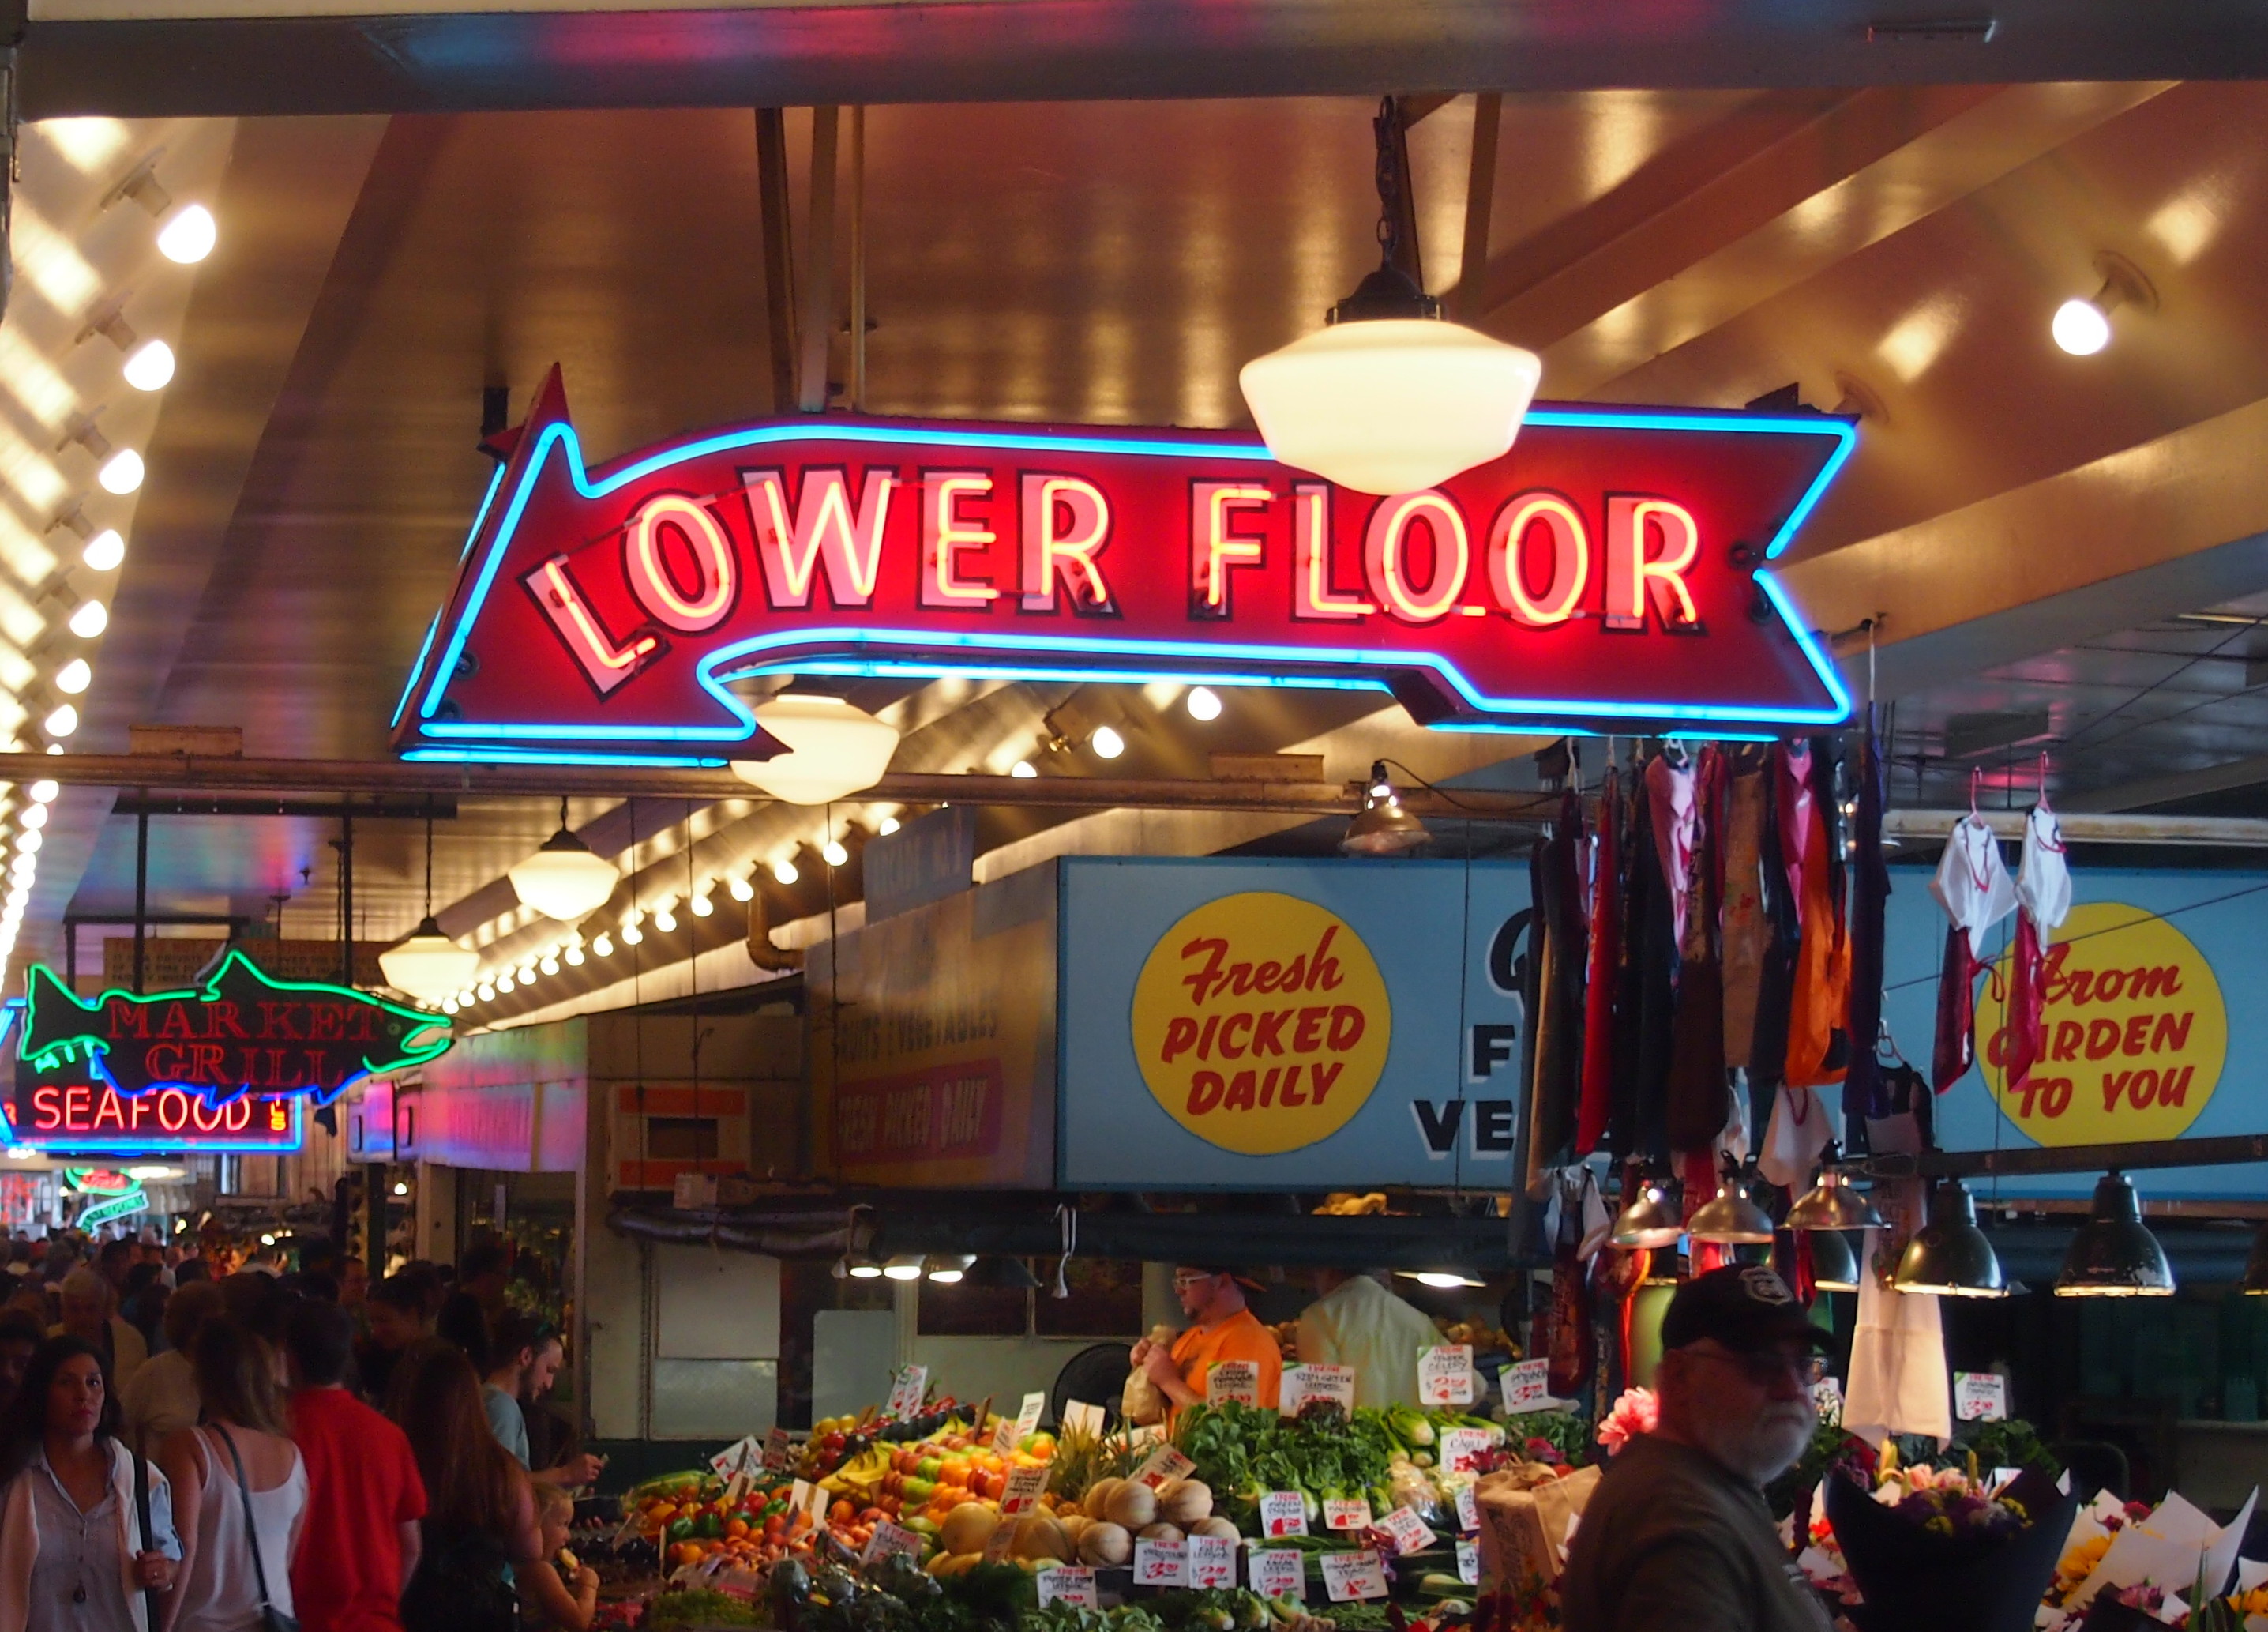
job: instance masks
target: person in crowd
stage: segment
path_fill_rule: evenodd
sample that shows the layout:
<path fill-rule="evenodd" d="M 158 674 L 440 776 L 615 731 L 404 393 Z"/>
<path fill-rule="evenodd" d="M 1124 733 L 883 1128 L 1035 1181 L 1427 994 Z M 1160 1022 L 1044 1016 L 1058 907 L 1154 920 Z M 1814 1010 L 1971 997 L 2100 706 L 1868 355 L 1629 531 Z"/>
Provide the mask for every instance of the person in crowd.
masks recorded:
<path fill-rule="evenodd" d="M 136 1242 L 122 1237 L 103 1241 L 97 1250 L 94 1261 L 95 1266 L 122 1300 L 126 1293 L 128 1274 L 137 1256 Z"/>
<path fill-rule="evenodd" d="M 41 1278 L 51 1287 L 58 1285 L 79 1263 L 78 1244 L 67 1234 L 49 1237 L 48 1250 L 41 1264 Z"/>
<path fill-rule="evenodd" d="M 136 1457 L 118 1439 L 118 1407 L 108 1388 L 101 1352 L 69 1334 L 48 1339 L 35 1354 L 0 1426 L 0 1632 L 158 1632 L 150 1614 L 151 1593 L 162 1603 L 173 1586 L 179 1550 L 172 1519 L 170 1490 L 162 1470 L 146 1465 L 147 1523 L 136 1497 Z"/>
<path fill-rule="evenodd" d="M 1298 1353 L 1300 1362 L 1355 1367 L 1355 1403 L 1360 1407 L 1418 1406 L 1418 1362 L 1421 1351 L 1443 1341 L 1432 1319 L 1388 1289 L 1384 1272 L 1326 1268 L 1315 1274 L 1320 1296 L 1300 1314 L 1298 1324 Z"/>
<path fill-rule="evenodd" d="M 272 1352 L 265 1341 L 230 1319 L 211 1319 L 199 1328 L 191 1352 L 196 1388 L 204 1403 L 204 1423 L 178 1430 L 166 1440 L 158 1459 L 171 1486 L 182 1555 L 169 1632 L 251 1632 L 262 1625 L 262 1606 L 287 1618 L 294 1614 L 291 1569 L 306 1503 L 307 1483 L 303 1459 L 286 1431 Z"/>
<path fill-rule="evenodd" d="M 44 1326 L 38 1319 L 19 1309 L 0 1309 L 0 1417 L 4 1417 L 5 1410 L 22 1383 L 34 1354 L 46 1340 Z"/>
<path fill-rule="evenodd" d="M 1243 1284 L 1231 1269 L 1219 1265 L 1182 1265 L 1176 1267 L 1173 1282 L 1180 1306 L 1193 1323 L 1167 1345 L 1145 1337 L 1131 1348 L 1131 1363 L 1144 1370 L 1168 1400 L 1169 1414 L 1206 1399 L 1207 1374 L 1215 1363 L 1224 1361 L 1250 1362 L 1257 1367 L 1259 1407 L 1274 1411 L 1278 1402 L 1282 1369 L 1281 1352 L 1275 1338 L 1247 1308 Z"/>
<path fill-rule="evenodd" d="M 327 1235 L 307 1238 L 299 1244 L 298 1259 L 298 1273 L 303 1276 L 316 1274 L 327 1274 L 335 1279 L 339 1257 L 337 1243 Z"/>
<path fill-rule="evenodd" d="M 534 1591 L 526 1585 L 519 1588 L 526 1619 L 522 1624 L 534 1628 L 558 1628 L 558 1632 L 586 1632 L 595 1616 L 599 1578 L 595 1571 L 578 1562 L 571 1566 L 562 1556 L 571 1528 L 574 1502 L 560 1486 L 538 1482 L 535 1492 L 541 1535 L 541 1562 L 537 1568 L 541 1573 L 564 1572 L 578 1616 L 563 1621 L 546 1611 Z"/>
<path fill-rule="evenodd" d="M 390 1277 L 372 1290 L 368 1302 L 367 1340 L 358 1347 L 357 1360 L 364 1396 L 376 1405 L 387 1399 L 393 1370 L 400 1355 L 413 1344 L 432 1334 L 424 1287 L 405 1274 Z"/>
<path fill-rule="evenodd" d="M 408 1441 L 395 1425 L 353 1397 L 343 1384 L 352 1353 L 351 1319 L 336 1306 L 308 1299 L 292 1307 L 286 1326 L 287 1361 L 291 1379 L 291 1435 L 302 1457 L 308 1488 L 299 1547 L 293 1556 L 291 1576 L 293 1605 L 304 1632 L 401 1632 L 399 1602 L 421 1560 L 426 1491 Z"/>
<path fill-rule="evenodd" d="M 1778 1275 L 1763 1266 L 1729 1266 L 1681 1285 L 1665 1311 L 1656 1385 L 1659 1423 L 1653 1432 L 1631 1440 L 1609 1464 L 1577 1528 L 1561 1587 L 1566 1632 L 1646 1632 L 1673 1626 L 1682 1632 L 1827 1632 L 1829 1622 L 1774 1525 L 1761 1489 L 1800 1457 L 1818 1423 L 1809 1386 L 1818 1375 L 1816 1350 L 1827 1341 Z"/>
<path fill-rule="evenodd" d="M 524 1585 L 539 1611 L 561 1625 L 578 1628 L 588 1624 L 576 1599 L 544 1561 L 534 1481 L 489 1431 L 477 1376 L 470 1362 L 454 1349 L 444 1349 L 418 1365 L 401 1393 L 401 1421 L 429 1494 L 423 1561 L 403 1600 L 403 1627 L 415 1632 L 428 1620 L 463 1628 L 492 1626 L 504 1632 L 514 1625 L 514 1585 Z"/>
<path fill-rule="evenodd" d="M 159 1447 L 167 1436 L 195 1424 L 202 1407 L 188 1355 L 201 1329 L 224 1311 L 222 1290 L 209 1282 L 193 1282 L 176 1292 L 167 1303 L 164 1327 L 169 1348 L 150 1359 L 120 1393 L 129 1442 Z"/>
<path fill-rule="evenodd" d="M 4 1302 L 0 1307 L 7 1311 L 23 1314 L 37 1325 L 43 1337 L 54 1320 L 48 1292 L 35 1276 L 12 1285 Z"/>
<path fill-rule="evenodd" d="M 5 1272 L 11 1277 L 19 1281 L 32 1274 L 34 1268 L 33 1244 L 19 1233 L 11 1242 Z"/>
<path fill-rule="evenodd" d="M 122 1392 L 147 1358 L 147 1348 L 139 1331 L 116 1315 L 116 1292 L 111 1282 L 96 1270 L 83 1266 L 75 1267 L 61 1284 L 61 1322 L 50 1329 L 50 1335 L 71 1335 L 92 1346 L 102 1356 L 113 1387 Z"/>
<path fill-rule="evenodd" d="M 284 1322 L 292 1297 L 283 1287 L 278 1279 L 247 1269 L 225 1278 L 218 1285 L 227 1317 L 273 1344 L 281 1344 Z"/>
<path fill-rule="evenodd" d="M 558 1333 L 547 1323 L 522 1311 L 508 1311 L 497 1322 L 494 1343 L 496 1361 L 482 1383 L 482 1402 L 492 1432 L 524 1469 L 533 1467 L 526 1407 L 549 1392 L 563 1361 L 563 1345 Z M 558 1466 L 533 1470 L 539 1481 L 571 1488 L 594 1482 L 600 1467 L 598 1458 L 587 1454 L 564 1458 Z"/>
<path fill-rule="evenodd" d="M 350 1255 L 340 1259 L 337 1274 L 340 1305 L 352 1312 L 362 1311 L 365 1303 L 371 1284 L 367 1266 L 360 1257 Z"/>
<path fill-rule="evenodd" d="M 119 1316 L 143 1335 L 147 1351 L 152 1355 L 161 1352 L 164 1343 L 162 1323 L 163 1311 L 172 1291 L 160 1279 L 161 1266 L 145 1262 L 136 1262 L 129 1268 Z"/>
<path fill-rule="evenodd" d="M 185 1257 L 173 1267 L 177 1289 L 194 1282 L 210 1282 L 213 1279 L 208 1261 L 201 1256 Z"/>
<path fill-rule="evenodd" d="M 284 1270 L 284 1249 L 269 1239 L 262 1239 L 251 1252 L 243 1263 L 239 1273 L 255 1274 L 272 1278 L 280 1278 Z"/>
<path fill-rule="evenodd" d="M 330 1273 L 320 1272 L 302 1273 L 298 1278 L 297 1292 L 299 1296 L 335 1303 L 338 1303 L 338 1284 Z"/>
<path fill-rule="evenodd" d="M 485 1372 L 493 1362 L 497 1326 L 506 1311 L 504 1294 L 508 1282 L 508 1252 L 503 1243 L 489 1238 L 468 1246 L 460 1262 L 457 1284 L 440 1307 L 435 1324 L 435 1333 L 463 1349 L 478 1371 Z"/>

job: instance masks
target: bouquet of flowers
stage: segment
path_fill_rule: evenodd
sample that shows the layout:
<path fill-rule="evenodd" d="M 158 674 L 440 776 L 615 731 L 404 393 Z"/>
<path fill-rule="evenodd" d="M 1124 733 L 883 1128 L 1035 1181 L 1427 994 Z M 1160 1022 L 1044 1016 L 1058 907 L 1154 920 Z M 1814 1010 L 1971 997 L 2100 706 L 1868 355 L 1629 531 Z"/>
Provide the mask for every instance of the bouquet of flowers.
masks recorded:
<path fill-rule="evenodd" d="M 2027 1471 L 1997 1489 L 1969 1470 L 1901 1466 L 1886 1454 L 1874 1487 L 1846 1471 L 1833 1473 L 1824 1482 L 1826 1514 L 1863 1602 L 1848 1612 L 1863 1632 L 1899 1632 L 1925 1626 L 1933 1632 L 2030 1632 L 2078 1507 L 2037 1472 Z"/>
<path fill-rule="evenodd" d="M 1596 1439 L 1611 1455 L 1617 1454 L 1632 1438 L 1653 1432 L 1658 1423 L 1658 1402 L 1652 1390 L 1635 1386 L 1623 1392 L 1596 1430 Z"/>

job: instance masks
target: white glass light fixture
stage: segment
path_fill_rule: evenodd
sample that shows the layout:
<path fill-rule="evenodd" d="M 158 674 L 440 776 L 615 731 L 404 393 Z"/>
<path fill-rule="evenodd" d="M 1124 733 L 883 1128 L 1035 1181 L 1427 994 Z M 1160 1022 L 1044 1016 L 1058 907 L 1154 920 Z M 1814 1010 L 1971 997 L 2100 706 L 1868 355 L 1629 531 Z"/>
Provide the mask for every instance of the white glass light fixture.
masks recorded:
<path fill-rule="evenodd" d="M 560 826 L 554 837 L 532 856 L 508 869 L 507 875 L 519 901 L 556 921 L 574 921 L 604 905 L 618 885 L 620 874 L 613 863 L 599 856 L 567 828 L 567 799 L 561 797 Z"/>
<path fill-rule="evenodd" d="M 108 615 L 105 603 L 99 600 L 90 599 L 80 603 L 69 620 L 68 626 L 72 633 L 82 639 L 92 639 L 100 636 L 107 627 Z"/>
<path fill-rule="evenodd" d="M 56 707 L 41 721 L 41 730 L 51 739 L 67 738 L 76 731 L 79 723 L 78 711 L 72 705 L 66 703 Z"/>
<path fill-rule="evenodd" d="M 2055 313 L 2051 324 L 2051 336 L 2060 350 L 2073 356 L 2092 356 L 2107 348 L 2111 334 L 2108 314 L 2094 299 L 2076 298 L 2065 301 Z"/>
<path fill-rule="evenodd" d="M 797 882 L 799 877 L 799 872 L 792 860 L 783 856 L 773 863 L 771 870 L 776 882 L 784 886 L 791 886 Z"/>
<path fill-rule="evenodd" d="M 603 931 L 595 936 L 592 943 L 592 950 L 597 956 L 602 957 L 609 957 L 614 954 L 615 948 L 612 936 Z"/>
<path fill-rule="evenodd" d="M 1089 745 L 1099 757 L 1108 760 L 1117 758 L 1124 753 L 1126 744 L 1123 736 L 1113 727 L 1106 725 L 1095 728 L 1089 740 Z"/>
<path fill-rule="evenodd" d="M 829 868 L 841 868 L 846 865 L 850 858 L 848 851 L 839 839 L 829 838 L 821 847 L 822 858 Z"/>
<path fill-rule="evenodd" d="M 144 343 L 129 354 L 124 362 L 122 371 L 127 382 L 137 389 L 147 392 L 158 390 L 170 382 L 175 373 L 176 360 L 172 349 L 163 340 L 152 339 Z"/>
<path fill-rule="evenodd" d="M 2095 266 L 2103 281 L 2094 297 L 2068 299 L 2058 306 L 2051 322 L 2051 336 L 2058 348 L 2072 356 L 2093 356 L 2105 350 L 2114 335 L 2110 315 L 2119 307 L 2131 306 L 2154 311 L 2157 302 L 2154 288 L 2144 274 L 2122 256 L 2106 253 L 2096 257 Z"/>
<path fill-rule="evenodd" d="M 674 896 L 664 898 L 654 910 L 652 920 L 657 929 L 666 934 L 674 932 L 679 925 L 674 909 L 675 904 Z"/>
<path fill-rule="evenodd" d="M 547 952 L 540 961 L 538 967 L 542 974 L 547 977 L 554 977 L 559 974 L 562 967 L 555 953 Z"/>
<path fill-rule="evenodd" d="M 707 886 L 694 893 L 688 903 L 688 909 L 695 917 L 706 918 L 713 913 L 714 908 L 711 892 Z"/>
<path fill-rule="evenodd" d="M 53 779 L 42 779 L 32 784 L 28 793 L 34 802 L 44 804 L 52 803 L 60 794 L 60 784 Z"/>
<path fill-rule="evenodd" d="M 166 258 L 180 264 L 195 264 L 208 257 L 217 242 L 217 223 L 210 210 L 202 204 L 194 203 L 182 205 L 164 221 L 157 235 L 157 247 Z"/>
<path fill-rule="evenodd" d="M 754 898 L 755 888 L 749 877 L 736 873 L 727 882 L 727 891 L 734 901 L 745 903 Z"/>
<path fill-rule="evenodd" d="M 89 540 L 82 553 L 82 564 L 97 572 L 114 571 L 122 565 L 126 552 L 125 542 L 116 528 L 106 528 Z"/>
<path fill-rule="evenodd" d="M 883 816 L 878 826 L 878 833 L 885 838 L 900 831 L 902 823 L 895 815 Z"/>
<path fill-rule="evenodd" d="M 55 684 L 59 690 L 74 695 L 84 693 L 91 686 L 92 674 L 91 667 L 84 658 L 77 658 L 65 664 L 55 676 Z"/>
<path fill-rule="evenodd" d="M 1185 700 L 1185 707 L 1190 717 L 1200 722 L 1209 722 L 1219 718 L 1223 711 L 1222 700 L 1217 693 L 1208 687 L 1196 686 L 1189 690 Z"/>
<path fill-rule="evenodd" d="M 379 955 L 380 970 L 389 985 L 422 1001 L 435 1001 L 460 991 L 477 971 L 479 954 L 458 944 L 442 931 L 430 911 L 430 891 L 427 912 L 409 935 Z"/>
<path fill-rule="evenodd" d="M 1243 366 L 1239 382 L 1262 435 L 1275 459 L 1360 492 L 1391 494 L 1425 490 L 1509 451 L 1540 382 L 1542 363 L 1536 355 L 1443 319 L 1440 306 L 1399 264 L 1400 194 L 1410 185 L 1397 138 L 1401 114 L 1389 97 L 1374 121 L 1382 223 L 1382 264 L 1329 313 L 1325 328 Z"/>
<path fill-rule="evenodd" d="M 132 448 L 122 448 L 115 451 L 101 463 L 97 471 L 97 481 L 106 491 L 121 496 L 133 493 L 142 485 L 145 474 L 145 464 L 140 454 Z"/>
<path fill-rule="evenodd" d="M 1010 775 L 1016 779 L 1035 779 L 1039 774 L 1035 767 L 1027 760 L 1020 759 L 1011 767 Z"/>
<path fill-rule="evenodd" d="M 789 750 L 768 760 L 734 760 L 731 767 L 740 779 L 789 803 L 820 806 L 873 786 L 887 772 L 899 740 L 898 729 L 836 698 L 815 692 L 782 692 L 753 710 L 759 727 Z"/>

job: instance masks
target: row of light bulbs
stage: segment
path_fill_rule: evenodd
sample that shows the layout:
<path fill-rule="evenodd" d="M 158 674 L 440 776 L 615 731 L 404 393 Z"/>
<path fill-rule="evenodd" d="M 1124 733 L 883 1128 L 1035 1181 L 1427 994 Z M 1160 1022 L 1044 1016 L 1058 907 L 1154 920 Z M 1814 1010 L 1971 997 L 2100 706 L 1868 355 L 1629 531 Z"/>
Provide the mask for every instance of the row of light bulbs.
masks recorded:
<path fill-rule="evenodd" d="M 1112 725 L 1101 723 L 1086 735 L 1084 745 L 1099 758 L 1107 761 L 1118 759 L 1128 747 L 1123 734 Z M 1225 708 L 1219 694 L 1209 687 L 1199 685 L 1191 687 L 1183 696 L 1183 705 L 1191 718 L 1202 723 L 1218 720 Z M 1030 758 L 1020 758 L 1011 767 L 1010 775 L 1020 779 L 1035 779 L 1042 773 Z M 1060 749 L 1067 745 L 1054 742 L 1050 745 Z"/>
<path fill-rule="evenodd" d="M 61 793 L 58 782 L 44 779 L 32 784 L 26 791 L 29 801 L 18 823 L 18 830 L 10 847 L 4 905 L 0 905 L 0 983 L 4 983 L 7 969 L 32 893 L 52 804 Z"/>

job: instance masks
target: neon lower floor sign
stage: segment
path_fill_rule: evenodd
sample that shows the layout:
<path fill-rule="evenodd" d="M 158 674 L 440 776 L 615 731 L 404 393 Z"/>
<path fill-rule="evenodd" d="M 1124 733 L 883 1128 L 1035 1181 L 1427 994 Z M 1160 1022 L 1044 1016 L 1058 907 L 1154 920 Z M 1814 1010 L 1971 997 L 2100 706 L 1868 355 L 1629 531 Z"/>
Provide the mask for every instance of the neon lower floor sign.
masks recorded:
<path fill-rule="evenodd" d="M 409 757 L 705 764 L 775 753 L 733 683 L 769 674 L 990 676 L 1381 689 L 1437 727 L 1743 733 L 1838 724 L 1849 697 L 1771 570 L 1851 454 L 1851 425 L 1826 416 L 1539 406 L 1509 454 L 1425 492 L 1361 495 L 1278 464 L 1251 435 L 810 417 L 725 427 L 587 467 L 555 368 L 522 425 L 491 445 L 505 454 L 475 517 L 453 594 L 430 628 L 393 720 L 395 748 Z"/>

